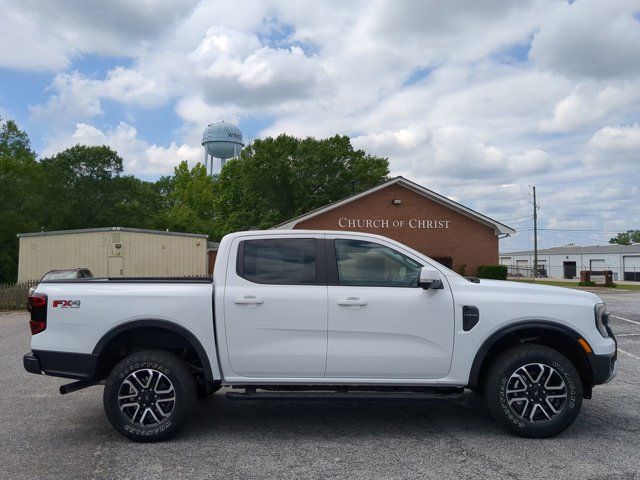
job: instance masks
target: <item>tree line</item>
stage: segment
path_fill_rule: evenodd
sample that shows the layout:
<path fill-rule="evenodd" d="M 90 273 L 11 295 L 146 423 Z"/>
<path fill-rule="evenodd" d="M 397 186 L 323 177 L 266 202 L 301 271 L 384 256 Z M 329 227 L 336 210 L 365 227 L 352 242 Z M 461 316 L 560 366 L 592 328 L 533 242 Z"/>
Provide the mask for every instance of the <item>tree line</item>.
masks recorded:
<path fill-rule="evenodd" d="M 610 245 L 611 244 L 630 245 L 636 243 L 640 243 L 640 230 L 627 230 L 629 231 L 619 233 L 614 237 L 609 240 Z"/>
<path fill-rule="evenodd" d="M 243 150 L 239 158 L 228 162 L 217 177 L 208 176 L 202 163 L 190 167 L 185 160 L 176 166 L 172 175 L 164 176 L 155 181 L 146 181 L 124 172 L 122 157 L 108 146 L 76 145 L 52 156 L 39 159 L 26 132 L 22 131 L 14 121 L 0 119 L 0 282 L 14 282 L 17 276 L 18 254 L 17 233 L 116 226 L 208 234 L 211 240 L 218 240 L 229 232 L 254 228 L 267 228 L 318 207 L 368 189 L 385 181 L 389 174 L 388 160 L 353 148 L 349 137 L 337 135 L 328 139 L 298 138 L 287 135 L 257 140 Z"/>

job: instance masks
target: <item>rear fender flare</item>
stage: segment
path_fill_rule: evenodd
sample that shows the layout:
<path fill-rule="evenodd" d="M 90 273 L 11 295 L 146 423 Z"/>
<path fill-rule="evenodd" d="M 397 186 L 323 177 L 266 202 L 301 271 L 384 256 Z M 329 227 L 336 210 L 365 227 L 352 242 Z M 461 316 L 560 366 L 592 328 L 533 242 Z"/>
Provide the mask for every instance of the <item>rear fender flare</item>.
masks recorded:
<path fill-rule="evenodd" d="M 212 365 L 208 355 L 200 342 L 194 334 L 182 326 L 170 321 L 154 319 L 143 319 L 121 324 L 113 328 L 103 335 L 96 345 L 93 350 L 93 355 L 99 356 L 107 344 L 117 336 L 125 332 L 139 328 L 145 328 L 152 327 L 167 330 L 184 338 L 194 349 L 203 367 L 206 382 L 215 382 L 212 369 Z"/>

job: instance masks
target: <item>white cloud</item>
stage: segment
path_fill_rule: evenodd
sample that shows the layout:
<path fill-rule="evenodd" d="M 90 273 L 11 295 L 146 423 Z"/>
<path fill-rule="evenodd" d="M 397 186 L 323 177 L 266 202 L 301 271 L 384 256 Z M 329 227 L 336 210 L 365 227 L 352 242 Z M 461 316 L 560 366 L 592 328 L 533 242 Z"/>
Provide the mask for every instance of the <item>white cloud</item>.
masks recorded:
<path fill-rule="evenodd" d="M 58 70 L 66 67 L 74 56 L 84 53 L 124 56 L 137 56 L 145 52 L 156 39 L 169 31 L 193 10 L 196 0 L 172 0 L 142 1 L 112 0 L 107 8 L 102 1 L 94 0 L 23 0 L 16 2 L 0 0 L 0 30 L 3 34 L 3 40 L 0 44 L 0 65 L 11 68 L 34 70 Z"/>
<path fill-rule="evenodd" d="M 40 121 L 49 122 L 57 129 L 61 123 L 67 124 L 74 121 L 93 117 L 102 113 L 101 103 L 96 91 L 95 82 L 76 72 L 71 73 L 63 73 L 56 75 L 49 89 L 55 92 L 45 104 L 35 105 L 30 108 L 32 115 Z"/>
<path fill-rule="evenodd" d="M 588 143 L 589 153 L 585 160 L 588 165 L 603 166 L 610 169 L 618 167 L 634 166 L 634 174 L 640 166 L 640 124 L 636 123 L 632 125 L 613 127 L 609 126 L 601 128 L 590 138 Z"/>
<path fill-rule="evenodd" d="M 388 130 L 380 133 L 361 136 L 353 139 L 354 145 L 367 151 L 374 151 L 381 155 L 390 157 L 392 168 L 416 175 L 435 177 L 452 177 L 460 179 L 477 178 L 491 178 L 495 180 L 543 172 L 551 169 L 552 164 L 547 153 L 538 149 L 534 149 L 511 155 L 492 145 L 488 145 L 476 136 L 471 130 L 453 126 L 433 127 L 419 124 L 395 131 Z"/>
<path fill-rule="evenodd" d="M 640 73 L 640 24 L 634 16 L 640 8 L 639 0 L 581 0 L 576 2 L 560 4 L 546 15 L 533 41 L 530 56 L 532 60 L 543 68 L 571 76 L 604 78 L 634 76 Z"/>
<path fill-rule="evenodd" d="M 48 156 L 53 155 L 76 144 L 87 145 L 106 145 L 117 151 L 124 161 L 125 172 L 129 174 L 152 176 L 168 173 L 183 160 L 187 160 L 192 165 L 203 160 L 203 148 L 184 144 L 179 145 L 172 143 L 167 147 L 151 144 L 139 138 L 137 130 L 132 126 L 121 121 L 116 128 L 106 131 L 101 130 L 89 124 L 81 123 L 77 124 L 72 135 L 64 140 L 50 145 L 43 155 Z"/>
<path fill-rule="evenodd" d="M 2 40 L 0 44 L 0 65 L 13 69 L 56 70 L 64 68 L 69 64 L 68 51 L 60 42 L 55 42 L 50 39 L 46 31 L 43 31 L 33 17 L 20 8 L 14 8 L 7 2 L 0 2 L 0 10 L 2 14 L 0 18 L 0 30 L 2 34 Z"/>
<path fill-rule="evenodd" d="M 420 50 L 423 56 L 435 61 L 475 61 L 496 50 L 508 45 L 526 42 L 529 36 L 537 27 L 538 18 L 548 9 L 552 2 L 543 0 L 535 1 L 526 0 L 515 2 L 508 0 L 491 0 L 479 2 L 452 2 L 399 0 L 392 2 L 378 2 L 371 22 L 373 35 L 392 42 L 392 46 L 401 50 Z"/>
<path fill-rule="evenodd" d="M 192 125 L 199 125 L 203 126 L 216 121 L 220 121 L 224 120 L 233 123 L 238 123 L 242 110 L 236 106 L 230 105 L 226 105 L 218 106 L 209 104 L 199 95 L 184 97 L 176 104 L 176 113 L 185 121 Z"/>
<path fill-rule="evenodd" d="M 605 127 L 597 131 L 589 141 L 589 145 L 597 149 L 617 153 L 623 153 L 636 151 L 640 157 L 640 124 L 636 123 L 630 126 L 612 127 Z"/>
<path fill-rule="evenodd" d="M 317 58 L 307 56 L 300 47 L 274 48 L 262 46 L 256 34 L 244 34 L 217 27 L 209 30 L 200 44 L 190 53 L 189 58 L 193 63 L 193 74 L 200 78 L 200 83 L 205 97 L 209 103 L 235 104 L 256 107 L 307 97 L 315 93 L 321 84 L 324 74 L 322 66 Z"/>
<path fill-rule="evenodd" d="M 147 108 L 162 106 L 171 96 L 166 82 L 159 78 L 143 75 L 140 71 L 117 67 L 108 72 L 104 79 L 95 79 L 89 78 L 78 72 L 56 74 L 49 90 L 54 92 L 45 104 L 37 104 L 30 107 L 32 115 L 41 121 L 55 122 L 57 129 L 74 124 L 78 121 L 88 120 L 103 113 L 101 100 L 105 99 L 112 100 L 131 106 L 137 106 Z"/>
<path fill-rule="evenodd" d="M 543 223 L 614 228 L 633 212 L 624 197 L 635 185 L 629 173 L 637 166 L 637 124 L 640 120 L 640 0 L 558 2 L 553 0 L 459 2 L 415 1 L 293 2 L 286 0 L 203 0 L 196 2 L 117 2 L 107 11 L 92 1 L 70 7 L 68 2 L 26 0 L 7 4 L 0 26 L 5 27 L 11 48 L 0 45 L 0 65 L 26 69 L 64 69 L 53 78 L 49 99 L 31 108 L 32 120 L 45 125 L 49 153 L 77 142 L 108 143 L 122 153 L 129 171 L 146 175 L 167 174 L 178 159 L 201 160 L 200 136 L 205 124 L 224 119 L 255 129 L 245 134 L 275 135 L 284 132 L 299 136 L 351 135 L 356 146 L 390 159 L 392 174 L 403 174 L 498 218 L 521 217 L 530 211 L 528 184 L 539 183 L 544 201 Z M 174 105 L 176 117 L 158 128 L 177 142 L 153 145 L 135 130 L 137 109 L 165 109 Z M 64 71 L 77 54 L 127 56 L 126 64 L 103 73 Z M 589 212 L 594 190 L 618 207 L 619 216 Z M 122 107 L 127 123 L 118 123 L 110 109 L 113 102 Z M 545 192 L 545 183 L 556 185 Z"/>
<path fill-rule="evenodd" d="M 512 155 L 509 159 L 509 169 L 513 172 L 517 173 L 519 176 L 538 173 L 547 172 L 551 171 L 554 168 L 550 157 L 545 151 L 537 149 L 533 149 L 531 150 L 527 150 L 520 154 Z"/>
<path fill-rule="evenodd" d="M 635 112 L 640 101 L 640 80 L 604 83 L 588 81 L 577 85 L 571 93 L 556 104 L 552 118 L 542 120 L 540 127 L 542 131 L 561 132 L 573 131 L 605 121 L 616 116 L 626 115 Z"/>
<path fill-rule="evenodd" d="M 163 105 L 171 95 L 168 89 L 168 85 L 163 79 L 152 76 L 144 76 L 141 71 L 119 67 L 108 72 L 106 79 L 102 81 L 94 81 L 96 88 L 96 95 L 130 105 L 135 106 L 151 107 Z"/>

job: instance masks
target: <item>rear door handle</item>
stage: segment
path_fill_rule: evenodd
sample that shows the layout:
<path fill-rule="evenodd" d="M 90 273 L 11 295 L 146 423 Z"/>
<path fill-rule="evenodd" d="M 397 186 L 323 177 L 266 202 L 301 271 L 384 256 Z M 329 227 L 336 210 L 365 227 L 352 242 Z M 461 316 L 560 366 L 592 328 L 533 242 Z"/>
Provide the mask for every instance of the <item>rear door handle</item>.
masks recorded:
<path fill-rule="evenodd" d="M 246 295 L 240 298 L 235 298 L 234 301 L 235 304 L 246 305 L 256 305 L 263 304 L 264 300 L 255 296 L 251 295 Z"/>
<path fill-rule="evenodd" d="M 365 306 L 369 303 L 365 300 L 363 300 L 358 297 L 348 297 L 345 299 L 339 299 L 337 302 L 338 305 L 343 306 Z"/>

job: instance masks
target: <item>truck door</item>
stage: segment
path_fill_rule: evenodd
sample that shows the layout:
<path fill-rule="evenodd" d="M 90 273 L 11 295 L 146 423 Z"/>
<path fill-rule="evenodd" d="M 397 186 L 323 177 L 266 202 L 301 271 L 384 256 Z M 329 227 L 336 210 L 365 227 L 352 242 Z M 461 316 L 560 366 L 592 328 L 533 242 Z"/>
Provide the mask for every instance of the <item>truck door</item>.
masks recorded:
<path fill-rule="evenodd" d="M 380 243 L 337 237 L 327 239 L 328 285 L 328 341 L 326 377 L 406 379 L 439 378 L 448 375 L 452 355 L 454 330 L 454 311 L 452 294 L 447 284 L 440 290 L 424 290 L 416 285 L 422 263 L 390 246 Z"/>
<path fill-rule="evenodd" d="M 224 316 L 229 362 L 233 371 L 238 375 L 248 377 L 323 377 L 325 368 L 327 339 L 327 301 L 326 266 L 323 242 L 311 236 L 302 234 L 295 238 L 288 237 L 278 238 L 243 237 L 235 240 L 232 249 L 236 257 L 229 259 L 224 299 Z"/>

